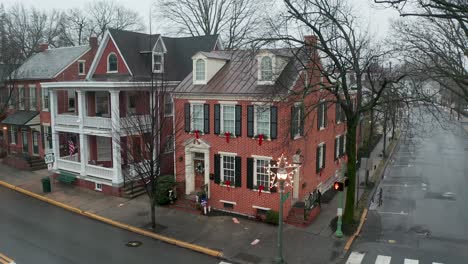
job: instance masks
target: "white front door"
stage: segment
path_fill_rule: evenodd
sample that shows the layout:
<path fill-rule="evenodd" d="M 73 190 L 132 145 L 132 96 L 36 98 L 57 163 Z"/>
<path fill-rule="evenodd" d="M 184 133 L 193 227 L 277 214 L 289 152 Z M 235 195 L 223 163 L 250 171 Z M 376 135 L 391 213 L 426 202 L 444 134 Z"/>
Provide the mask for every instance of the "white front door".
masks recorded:
<path fill-rule="evenodd" d="M 209 145 L 202 140 L 198 140 L 198 143 L 191 140 L 185 145 L 185 174 L 186 196 L 199 190 L 195 189 L 202 183 L 208 185 L 208 191 L 207 195 L 210 196 L 209 176 L 210 166 Z M 203 155 L 203 171 L 199 171 L 196 167 L 201 162 L 195 162 L 200 160 Z M 202 177 L 203 178 L 196 179 L 198 173 L 198 177 Z"/>

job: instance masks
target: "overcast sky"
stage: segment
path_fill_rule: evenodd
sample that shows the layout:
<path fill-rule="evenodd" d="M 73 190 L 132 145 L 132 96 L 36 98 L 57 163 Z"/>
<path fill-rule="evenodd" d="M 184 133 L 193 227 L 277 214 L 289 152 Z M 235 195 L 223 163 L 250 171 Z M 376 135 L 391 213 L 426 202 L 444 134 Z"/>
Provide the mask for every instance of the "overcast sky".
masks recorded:
<path fill-rule="evenodd" d="M 372 0 L 351 0 L 351 1 L 358 12 L 359 11 L 367 25 L 369 30 L 375 34 L 380 38 L 382 38 L 387 34 L 389 25 L 389 19 L 399 17 L 396 11 L 392 9 L 388 9 L 380 8 L 378 9 L 371 7 Z M 22 3 L 26 6 L 33 6 L 40 9 L 51 9 L 55 8 L 62 9 L 66 9 L 72 7 L 81 7 L 92 0 L 0 0 L 6 7 L 16 3 Z M 149 21 L 149 10 L 154 0 L 115 0 L 118 2 L 133 10 L 139 12 L 146 21 Z"/>

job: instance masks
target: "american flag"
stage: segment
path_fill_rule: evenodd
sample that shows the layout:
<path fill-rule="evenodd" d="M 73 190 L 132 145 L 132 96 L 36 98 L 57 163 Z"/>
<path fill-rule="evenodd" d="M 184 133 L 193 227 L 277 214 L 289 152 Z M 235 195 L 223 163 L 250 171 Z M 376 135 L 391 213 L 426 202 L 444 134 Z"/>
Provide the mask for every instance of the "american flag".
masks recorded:
<path fill-rule="evenodd" d="M 69 141 L 68 139 L 69 154 L 70 155 L 74 154 L 75 150 L 75 146 L 73 141 L 70 139 Z"/>

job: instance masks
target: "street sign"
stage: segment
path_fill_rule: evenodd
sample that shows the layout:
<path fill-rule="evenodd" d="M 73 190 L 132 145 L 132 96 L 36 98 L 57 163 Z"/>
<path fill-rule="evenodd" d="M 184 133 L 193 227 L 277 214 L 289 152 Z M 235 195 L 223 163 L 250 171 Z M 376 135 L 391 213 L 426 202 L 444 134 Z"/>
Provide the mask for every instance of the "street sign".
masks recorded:
<path fill-rule="evenodd" d="M 289 198 L 291 192 L 286 193 L 283 197 L 283 198 L 281 202 L 285 203 L 284 202 Z"/>
<path fill-rule="evenodd" d="M 53 163 L 55 159 L 54 158 L 54 153 L 49 153 L 45 155 L 44 158 L 46 164 Z"/>
<path fill-rule="evenodd" d="M 48 163 L 47 166 L 49 171 L 53 170 L 53 163 Z"/>

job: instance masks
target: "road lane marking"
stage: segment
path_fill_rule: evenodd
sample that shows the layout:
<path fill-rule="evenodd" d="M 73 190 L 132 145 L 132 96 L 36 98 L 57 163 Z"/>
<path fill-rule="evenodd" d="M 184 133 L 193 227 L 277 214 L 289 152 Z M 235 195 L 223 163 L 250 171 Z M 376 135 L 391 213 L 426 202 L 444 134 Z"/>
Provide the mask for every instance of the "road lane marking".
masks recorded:
<path fill-rule="evenodd" d="M 405 257 L 404 264 L 417 264 L 420 262 L 418 260 L 410 259 L 406 259 Z"/>
<path fill-rule="evenodd" d="M 391 258 L 392 257 L 388 256 L 378 255 L 376 260 L 375 263 L 376 264 L 390 264 Z"/>
<path fill-rule="evenodd" d="M 363 259 L 365 254 L 353 251 L 350 255 L 346 263 L 347 264 L 359 264 L 361 263 Z"/>
<path fill-rule="evenodd" d="M 0 262 L 3 264 L 15 264 L 15 263 L 12 259 L 1 253 L 0 254 Z"/>

